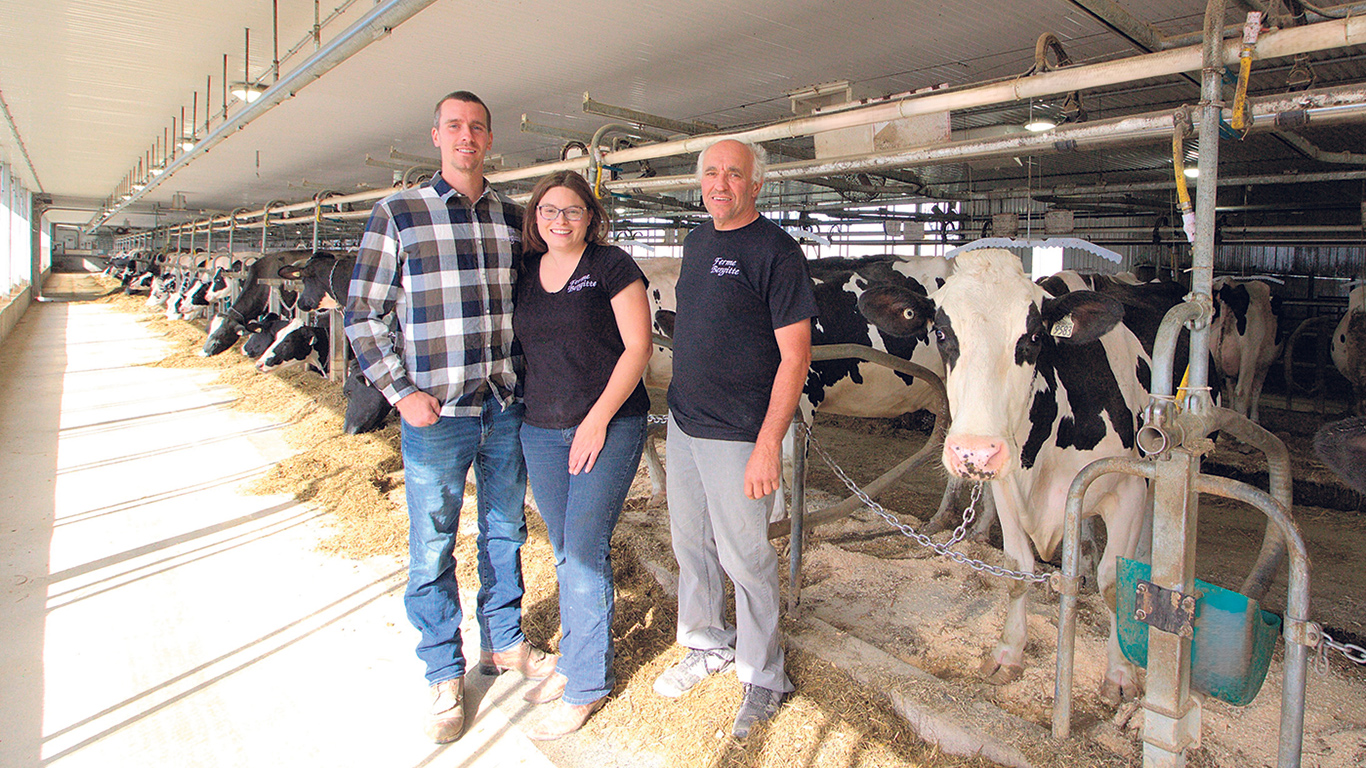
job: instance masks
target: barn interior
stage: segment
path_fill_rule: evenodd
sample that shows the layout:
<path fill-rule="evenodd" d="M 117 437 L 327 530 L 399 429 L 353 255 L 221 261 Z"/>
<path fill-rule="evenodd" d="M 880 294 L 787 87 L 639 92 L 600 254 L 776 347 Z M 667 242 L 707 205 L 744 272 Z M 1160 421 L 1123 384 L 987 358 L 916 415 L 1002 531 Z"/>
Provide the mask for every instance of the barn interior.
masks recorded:
<path fill-rule="evenodd" d="M 118 254 L 355 248 L 373 203 L 396 189 L 429 179 L 439 164 L 430 136 L 432 106 L 449 90 L 473 90 L 491 107 L 494 140 L 486 173 L 493 186 L 519 197 L 550 170 L 585 172 L 612 214 L 612 240 L 639 256 L 678 256 L 684 234 L 706 218 L 692 174 L 698 151 L 722 135 L 749 138 L 767 147 L 771 165 L 758 207 L 793 233 L 811 259 L 878 254 L 941 257 L 982 238 L 1010 238 L 1027 271 L 1126 271 L 1189 283 L 1196 255 L 1182 205 L 1213 179 L 1212 274 L 1265 279 L 1281 301 L 1281 339 L 1313 318 L 1288 365 L 1272 367 L 1264 397 L 1294 420 L 1346 415 L 1354 393 L 1328 357 L 1329 332 L 1366 272 L 1366 3 L 1317 5 L 1297 0 L 1230 0 L 1222 4 L 1217 164 L 1201 166 L 1206 4 L 1197 0 L 996 0 L 964 6 L 915 0 L 594 3 L 577 1 L 474 4 L 450 0 L 247 0 L 240 2 L 117 0 L 8 0 L 0 5 L 0 109 L 0 236 L 0 339 L 18 320 L 50 272 L 96 270 Z"/>

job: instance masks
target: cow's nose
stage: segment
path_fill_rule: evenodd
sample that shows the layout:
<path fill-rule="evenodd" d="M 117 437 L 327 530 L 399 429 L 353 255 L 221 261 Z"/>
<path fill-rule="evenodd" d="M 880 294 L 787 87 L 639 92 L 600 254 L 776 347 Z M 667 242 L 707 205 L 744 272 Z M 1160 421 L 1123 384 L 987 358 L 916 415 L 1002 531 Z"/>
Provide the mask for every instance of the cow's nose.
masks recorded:
<path fill-rule="evenodd" d="M 1001 470 L 1005 462 L 1004 441 L 994 438 L 972 435 L 957 435 L 947 439 L 945 445 L 945 454 L 950 471 L 957 476 L 985 480 L 994 479 Z"/>

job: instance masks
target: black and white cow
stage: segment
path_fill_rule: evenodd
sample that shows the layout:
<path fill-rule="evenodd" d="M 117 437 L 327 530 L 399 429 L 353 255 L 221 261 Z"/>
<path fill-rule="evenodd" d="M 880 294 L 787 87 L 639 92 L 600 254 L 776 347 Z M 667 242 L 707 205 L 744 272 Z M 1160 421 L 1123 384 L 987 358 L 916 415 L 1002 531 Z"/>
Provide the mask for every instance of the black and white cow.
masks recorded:
<path fill-rule="evenodd" d="M 279 269 L 278 273 L 281 278 L 302 281 L 303 285 L 300 291 L 297 306 L 300 311 L 314 311 L 320 309 L 336 309 L 345 305 L 350 280 L 356 261 L 356 254 L 337 255 L 327 252 L 317 252 L 303 264 L 286 266 Z"/>
<path fill-rule="evenodd" d="M 374 387 L 365 377 L 360 368 L 358 361 L 352 358 L 348 364 L 347 376 L 343 385 L 343 393 L 347 400 L 347 405 L 343 426 L 345 434 L 355 435 L 380 429 L 393 408 L 381 392 Z"/>
<path fill-rule="evenodd" d="M 1255 421 L 1259 420 L 1259 400 L 1268 369 L 1283 349 L 1277 340 L 1280 301 L 1263 281 L 1219 277 L 1213 281 L 1214 317 L 1210 328 L 1209 346 L 1214 365 L 1213 371 L 1220 377 L 1225 406 Z"/>
<path fill-rule="evenodd" d="M 329 354 L 328 333 L 325 328 L 307 325 L 301 315 L 277 331 L 273 342 L 258 359 L 255 367 L 261 373 L 296 367 L 304 367 L 325 377 Z"/>
<path fill-rule="evenodd" d="M 206 340 L 200 354 L 206 357 L 220 354 L 233 346 L 241 336 L 247 332 L 246 324 L 266 313 L 269 303 L 269 287 L 260 281 L 269 278 L 275 278 L 280 268 L 286 265 L 302 262 L 311 256 L 311 251 L 294 250 L 268 253 L 262 256 L 253 263 L 240 289 L 238 296 L 225 312 L 216 315 L 210 323 Z M 281 297 L 285 304 L 292 304 L 296 298 L 295 292 L 281 290 Z"/>
<path fill-rule="evenodd" d="M 1078 471 L 1100 457 L 1138 455 L 1135 438 L 1150 376 L 1150 359 L 1133 333 L 1120 322 L 1124 311 L 1118 300 L 1095 291 L 1073 291 L 1054 299 L 1025 275 L 1018 258 L 1004 249 L 982 249 L 959 254 L 954 274 L 930 296 L 893 286 L 874 286 L 863 293 L 858 304 L 865 315 L 886 334 L 903 338 L 935 338 L 945 366 L 945 381 L 953 417 L 943 449 L 943 464 L 953 476 L 989 481 L 1001 523 L 1007 568 L 1032 573 L 1036 567 L 1032 547 L 1048 560 L 1062 540 L 1065 496 Z M 1093 482 L 1083 512 L 1104 519 L 1108 536 L 1098 575 L 1100 589 L 1112 611 L 1115 603 L 1116 555 L 1133 555 L 1145 513 L 1146 483 L 1140 478 L 1110 473 Z M 980 673 L 992 682 L 1006 683 L 1022 675 L 1027 628 L 1027 595 L 1024 583 L 1011 581 L 1009 607 L 1001 637 L 984 658 Z M 1110 702 L 1138 693 L 1137 670 L 1121 655 L 1113 613 L 1102 696 Z"/>
<path fill-rule="evenodd" d="M 892 285 L 922 294 L 939 287 L 953 269 L 950 261 L 935 257 L 902 258 L 888 255 L 858 258 L 833 258 L 808 261 L 808 268 L 820 314 L 812 325 L 812 345 L 855 344 L 871 347 L 918 364 L 940 375 L 944 366 L 931 341 L 893 337 L 881 333 L 859 313 L 858 298 L 871 285 Z M 932 406 L 935 391 L 930 384 L 874 363 L 851 359 L 813 361 L 799 403 L 799 413 L 809 425 L 815 412 L 870 418 L 891 418 Z M 670 336 L 679 259 L 637 259 L 648 280 L 656 333 Z M 666 387 L 671 377 L 671 350 L 657 346 L 646 371 L 647 386 Z M 651 450 L 646 452 L 653 479 L 656 468 Z M 662 482 L 653 489 L 662 493 Z M 785 446 L 785 454 L 791 456 L 790 446 Z"/>
<path fill-rule="evenodd" d="M 1335 366 L 1353 387 L 1354 411 L 1358 415 L 1366 415 L 1366 286 L 1357 286 L 1351 290 L 1346 311 L 1334 330 L 1331 347 L 1331 356 Z"/>
<path fill-rule="evenodd" d="M 289 325 L 290 321 L 272 312 L 267 312 L 259 317 L 248 321 L 244 326 L 243 336 L 246 338 L 241 347 L 242 354 L 252 360 L 259 360 L 274 342 L 278 333 Z"/>

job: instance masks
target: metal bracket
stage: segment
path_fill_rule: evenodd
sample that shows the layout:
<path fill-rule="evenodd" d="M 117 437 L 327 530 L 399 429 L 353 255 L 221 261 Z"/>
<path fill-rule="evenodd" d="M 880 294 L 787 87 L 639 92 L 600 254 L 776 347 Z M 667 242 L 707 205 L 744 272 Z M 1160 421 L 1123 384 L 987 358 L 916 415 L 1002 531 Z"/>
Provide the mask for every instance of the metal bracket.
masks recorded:
<path fill-rule="evenodd" d="M 1135 589 L 1136 596 L 1134 618 L 1156 629 L 1188 639 L 1193 638 L 1193 625 L 1196 603 L 1196 598 L 1178 591 L 1165 589 L 1145 580 L 1138 580 Z"/>
<path fill-rule="evenodd" d="M 1075 596 L 1079 594 L 1083 580 L 1075 576 L 1069 578 L 1064 575 L 1062 571 L 1057 571 L 1049 574 L 1049 585 L 1051 590 L 1060 595 L 1066 595 Z"/>
<path fill-rule="evenodd" d="M 1284 619 L 1284 637 L 1287 642 L 1292 642 L 1312 649 L 1318 647 L 1322 640 L 1322 627 L 1314 621 L 1295 620 L 1287 616 Z"/>

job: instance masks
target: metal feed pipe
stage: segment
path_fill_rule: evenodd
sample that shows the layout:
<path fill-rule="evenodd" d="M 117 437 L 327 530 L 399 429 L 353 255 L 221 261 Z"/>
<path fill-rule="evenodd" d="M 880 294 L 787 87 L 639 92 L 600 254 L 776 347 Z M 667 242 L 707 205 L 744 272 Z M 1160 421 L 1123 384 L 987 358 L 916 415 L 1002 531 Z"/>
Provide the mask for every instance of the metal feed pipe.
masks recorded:
<path fill-rule="evenodd" d="M 436 0 L 383 0 L 362 17 L 273 85 L 234 116 L 227 119 L 189 150 L 167 165 L 161 174 L 150 179 L 142 190 L 134 191 L 130 198 L 119 203 L 98 218 L 106 219 L 136 201 L 170 177 L 180 168 L 207 152 L 215 146 L 305 87 L 376 40 L 388 35 L 391 30 L 432 4 Z M 88 226 L 93 228 L 97 219 L 92 219 Z"/>

